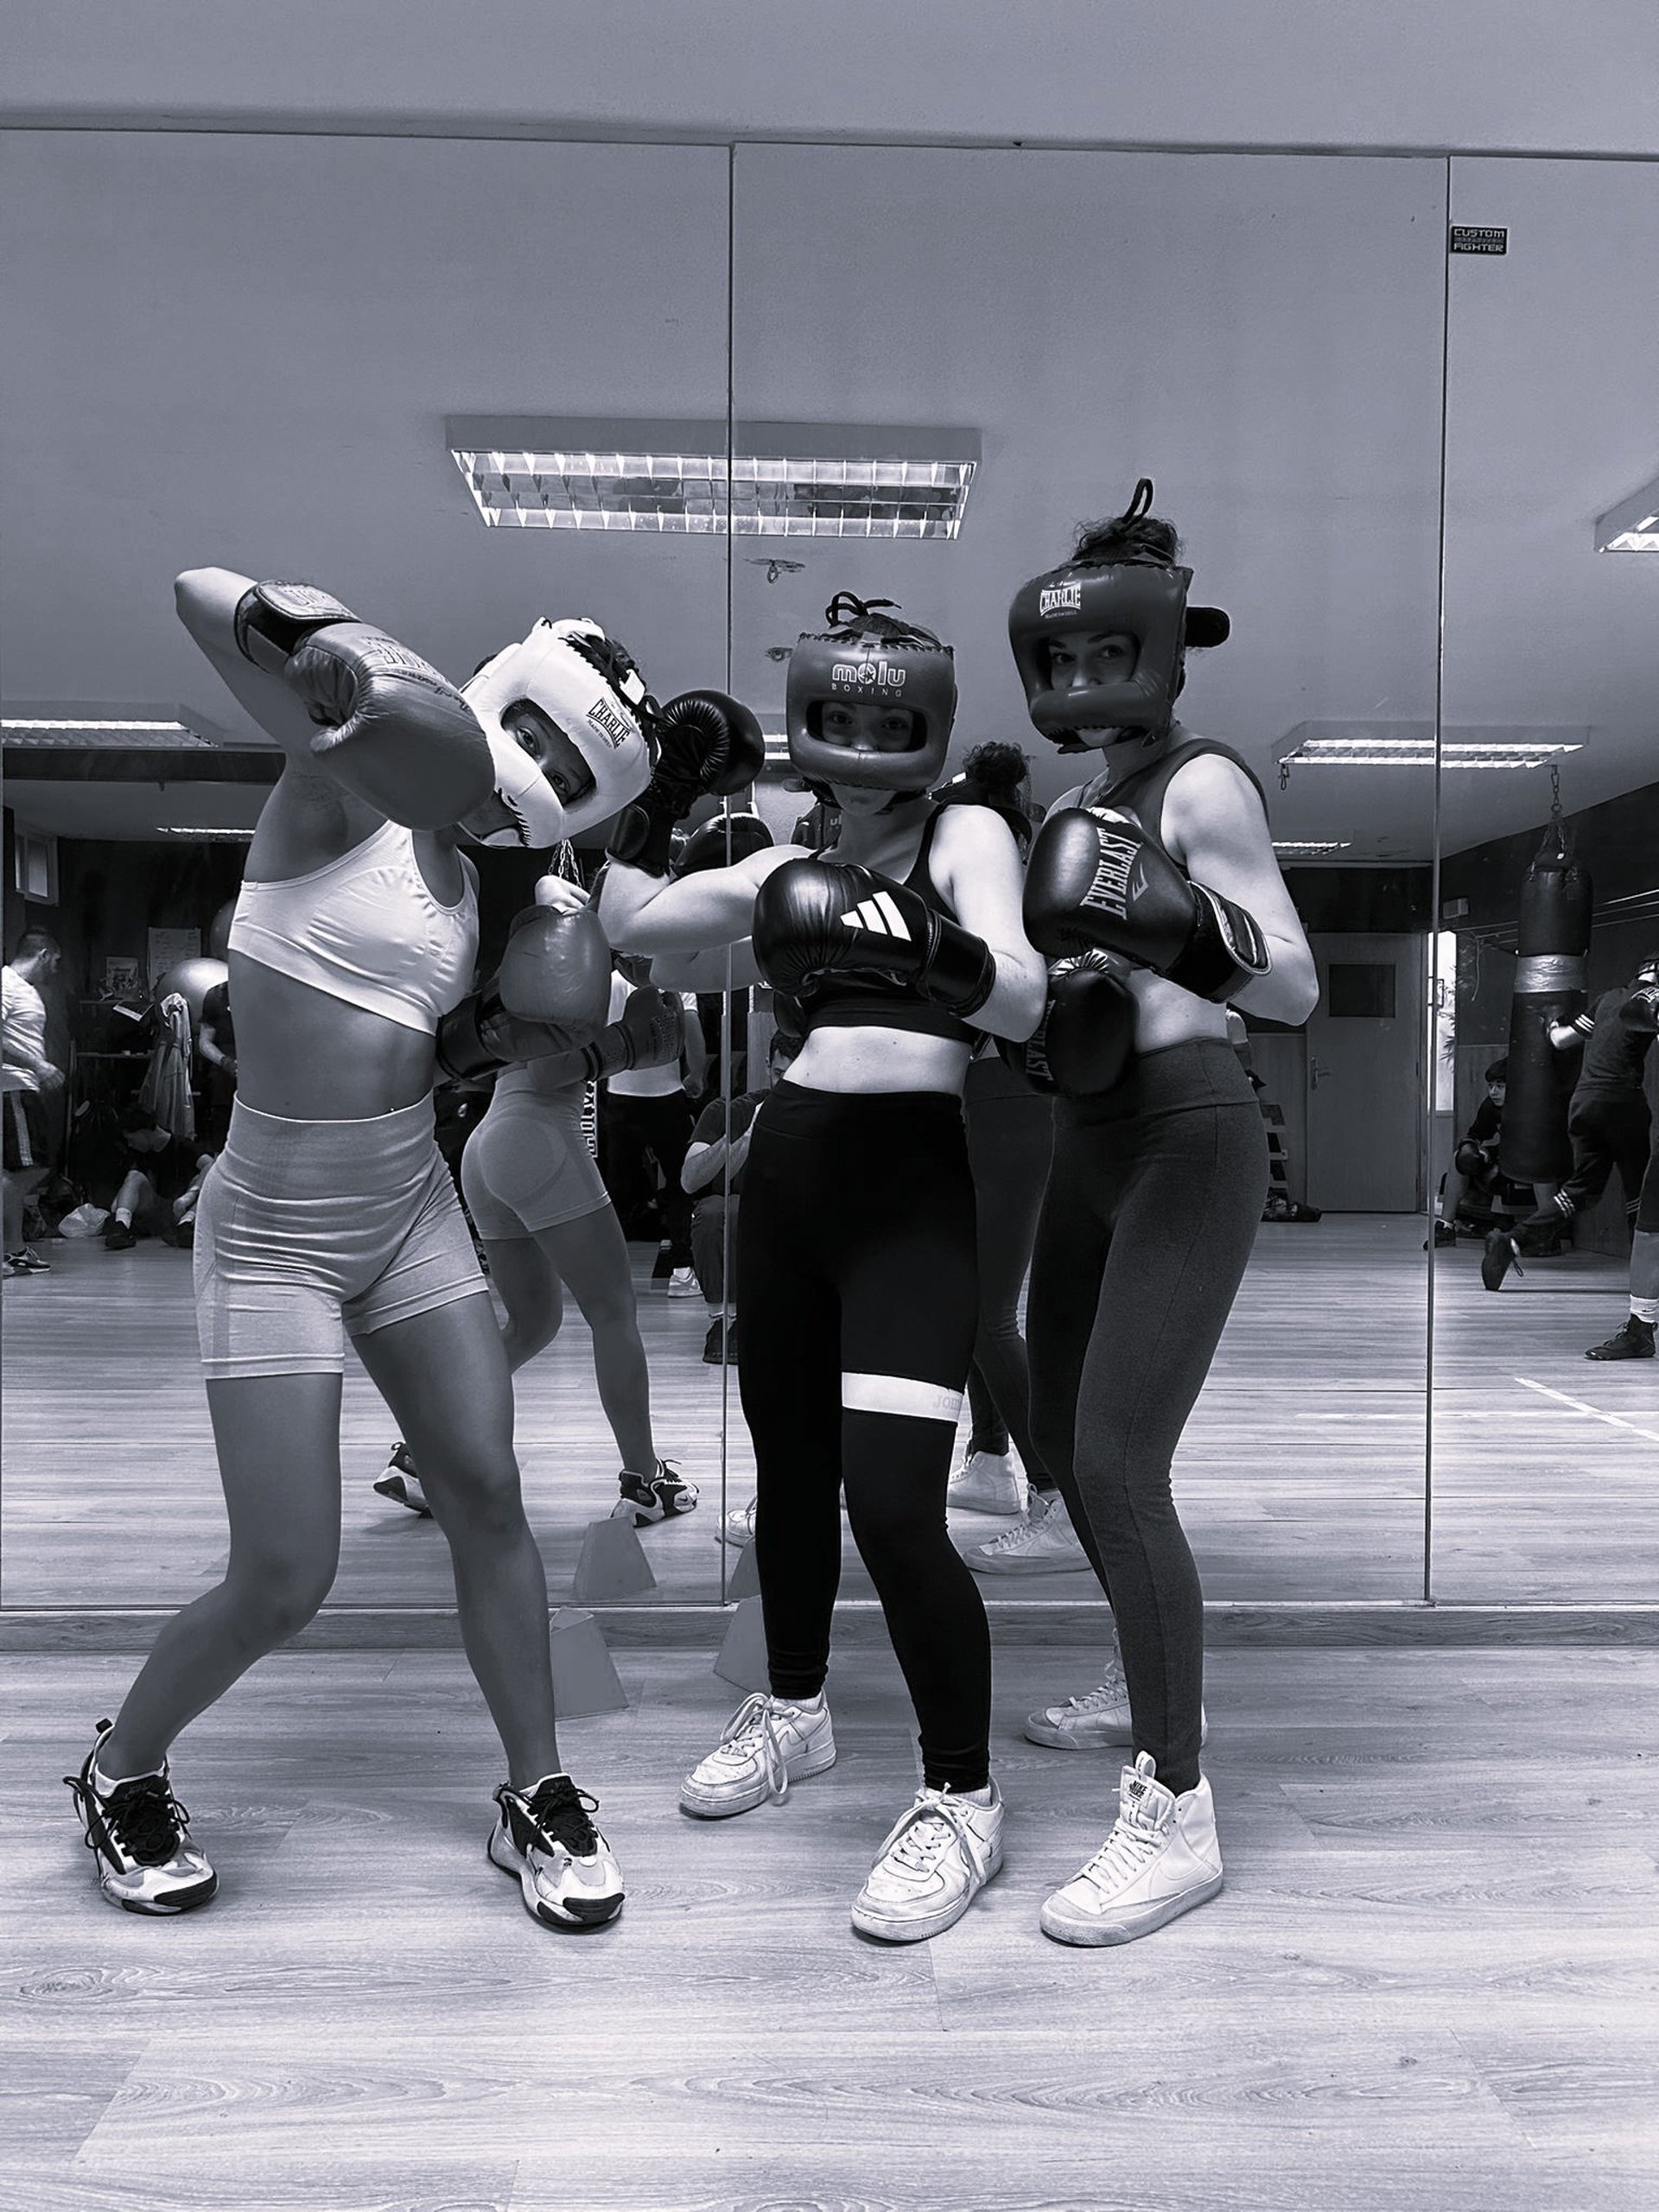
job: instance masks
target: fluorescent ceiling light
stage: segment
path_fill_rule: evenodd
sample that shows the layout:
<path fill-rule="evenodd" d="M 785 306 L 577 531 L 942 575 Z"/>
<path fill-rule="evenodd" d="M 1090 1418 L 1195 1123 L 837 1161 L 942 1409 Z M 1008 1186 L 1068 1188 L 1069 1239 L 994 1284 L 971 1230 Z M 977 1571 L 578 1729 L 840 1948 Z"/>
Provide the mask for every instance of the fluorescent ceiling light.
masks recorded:
<path fill-rule="evenodd" d="M 1530 769 L 1582 749 L 1586 735 L 1582 729 L 1542 728 L 1523 733 L 1503 725 L 1496 728 L 1445 726 L 1438 747 L 1432 722 L 1367 725 L 1334 722 L 1303 722 L 1287 734 L 1291 742 L 1278 756 L 1281 764 L 1331 766 L 1433 766 L 1437 760 L 1443 769 Z"/>
<path fill-rule="evenodd" d="M 162 824 L 156 825 L 157 834 L 203 842 L 246 842 L 251 840 L 255 833 L 252 829 L 238 829 Z"/>
<path fill-rule="evenodd" d="M 1275 841 L 1272 842 L 1274 852 L 1287 858 L 1303 858 L 1325 855 L 1351 848 L 1351 841 Z"/>
<path fill-rule="evenodd" d="M 1595 519 L 1595 543 L 1599 552 L 1659 552 L 1659 478 L 1625 500 Z"/>
<path fill-rule="evenodd" d="M 213 741 L 179 721 L 93 717 L 0 717 L 0 737 L 7 747 L 81 749 L 103 745 L 123 749 L 177 750 L 189 748 L 213 749 Z"/>
<path fill-rule="evenodd" d="M 982 450 L 977 431 L 895 427 L 739 423 L 728 436 L 724 423 L 702 422 L 612 422 L 551 418 L 449 418 L 446 440 L 486 526 L 770 536 L 948 540 L 957 537 Z"/>

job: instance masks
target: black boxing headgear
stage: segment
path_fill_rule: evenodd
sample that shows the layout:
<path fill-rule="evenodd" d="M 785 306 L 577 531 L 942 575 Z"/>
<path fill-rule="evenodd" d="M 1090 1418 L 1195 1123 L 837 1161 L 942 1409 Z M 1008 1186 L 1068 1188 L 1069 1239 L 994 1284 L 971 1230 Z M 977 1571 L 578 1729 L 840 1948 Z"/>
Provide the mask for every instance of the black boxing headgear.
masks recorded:
<path fill-rule="evenodd" d="M 864 602 L 849 593 L 840 593 L 826 609 L 827 632 L 802 634 L 791 655 L 786 687 L 786 727 L 791 761 L 807 783 L 908 793 L 926 791 L 944 768 L 957 699 L 952 651 L 931 634 L 880 612 L 895 604 L 887 601 Z M 915 741 L 906 750 L 888 752 L 858 749 L 827 742 L 821 733 L 823 707 L 873 701 L 911 712 Z"/>
<path fill-rule="evenodd" d="M 1012 603 L 1008 620 L 1010 640 L 1034 728 L 1064 753 L 1086 750 L 1078 732 L 1110 729 L 1129 735 L 1157 735 L 1167 729 L 1182 680 L 1185 648 L 1218 645 L 1230 633 L 1229 618 L 1217 607 L 1187 607 L 1192 570 L 1147 555 L 1093 560 L 1085 553 L 1023 585 Z M 1113 683 L 1056 684 L 1050 647 L 1056 635 L 1073 631 L 1128 635 L 1136 650 L 1130 673 Z M 1153 498 L 1152 480 L 1141 478 L 1120 524 L 1127 529 L 1147 515 Z"/>

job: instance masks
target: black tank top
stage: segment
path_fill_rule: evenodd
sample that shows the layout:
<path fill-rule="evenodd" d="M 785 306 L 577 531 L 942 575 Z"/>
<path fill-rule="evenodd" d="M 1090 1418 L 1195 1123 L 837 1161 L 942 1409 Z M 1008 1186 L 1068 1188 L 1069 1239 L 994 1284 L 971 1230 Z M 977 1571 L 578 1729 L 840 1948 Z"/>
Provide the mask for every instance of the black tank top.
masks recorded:
<path fill-rule="evenodd" d="M 927 1000 L 914 983 L 870 971 L 853 970 L 827 974 L 797 996 L 801 1015 L 799 1027 L 808 1034 L 817 1027 L 877 1026 L 910 1033 L 936 1036 L 955 1042 L 977 1043 L 982 1033 L 966 1025 L 946 1009 Z M 933 837 L 944 807 L 938 807 L 928 817 L 916 861 L 903 885 L 946 919 L 957 918 L 932 880 L 929 862 Z M 818 855 L 828 865 L 838 865 L 831 855 Z"/>
<path fill-rule="evenodd" d="M 1592 1009 L 1594 1027 L 1585 1049 L 1576 1090 L 1601 1095 L 1640 1094 L 1643 1090 L 1645 1064 L 1653 1039 L 1651 1032 L 1620 1021 L 1618 1010 L 1633 991 L 1630 984 L 1622 984 L 1599 995 Z"/>
<path fill-rule="evenodd" d="M 1259 779 L 1243 758 L 1225 745 L 1206 739 L 1188 740 L 1142 768 L 1136 770 L 1109 792 L 1092 802 L 1132 813 L 1143 829 L 1163 842 L 1162 812 L 1168 787 L 1178 772 L 1191 760 L 1205 755 L 1216 755 L 1230 762 L 1244 773 L 1262 800 L 1265 813 L 1267 802 Z M 1089 785 L 1080 804 L 1089 804 Z"/>

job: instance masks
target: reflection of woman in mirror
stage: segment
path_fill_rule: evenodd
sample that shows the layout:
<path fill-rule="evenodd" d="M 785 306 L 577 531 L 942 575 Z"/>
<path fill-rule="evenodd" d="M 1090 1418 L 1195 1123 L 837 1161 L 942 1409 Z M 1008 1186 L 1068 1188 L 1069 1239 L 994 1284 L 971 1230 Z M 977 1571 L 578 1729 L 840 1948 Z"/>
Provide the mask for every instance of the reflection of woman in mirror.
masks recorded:
<path fill-rule="evenodd" d="M 1251 1250 L 1268 1183 L 1264 1126 L 1249 1081 L 1227 1034 L 1229 1005 L 1287 1024 L 1305 1020 L 1318 997 L 1314 963 L 1273 855 L 1260 785 L 1236 753 L 1190 733 L 1174 715 L 1187 646 L 1220 644 L 1229 627 L 1219 610 L 1189 607 L 1174 527 L 1148 512 L 1153 486 L 1143 479 L 1126 514 L 1084 532 L 1071 561 L 1022 588 L 1009 613 L 1010 637 L 1036 728 L 1063 751 L 1092 755 L 1090 778 L 1051 807 L 1028 861 L 1024 915 L 1031 939 L 1054 963 L 1038 1069 L 1059 1090 L 1053 1162 L 1035 1250 L 1027 1316 L 1037 1438 L 1112 1606 L 1119 1647 L 1097 1688 L 1032 1715 L 1027 1735 L 1071 1750 L 1128 1748 L 1116 1822 L 1098 1853 L 1043 1906 L 1044 1930 L 1061 1942 L 1092 1945 L 1130 1941 L 1216 1894 L 1223 1877 L 1211 1791 L 1201 1774 L 1203 1618 L 1198 1578 L 1171 1496 L 1172 1457 L 1217 1347 Z"/>
<path fill-rule="evenodd" d="M 589 1926 L 613 1918 L 623 1902 L 619 1868 L 556 1749 L 543 1568 L 520 1502 L 507 1360 L 459 1202 L 433 1137 L 433 1075 L 589 1039 L 606 1018 L 609 958 L 590 914 L 520 916 L 496 981 L 469 998 L 477 948 L 476 874 L 457 849 L 457 822 L 483 841 L 552 845 L 586 791 L 602 819 L 644 783 L 648 753 L 632 709 L 644 684 L 594 625 L 542 625 L 486 667 L 463 699 L 433 669 L 319 591 L 202 569 L 178 580 L 179 613 L 219 676 L 288 757 L 259 819 L 228 940 L 239 1080 L 226 1146 L 206 1180 L 194 1245 L 198 1326 L 231 1541 L 225 1578 L 164 1628 L 112 1725 L 103 1724 L 74 1787 L 107 1900 L 137 1912 L 174 1913 L 207 1902 L 216 1878 L 168 1789 L 166 1754 L 181 1729 L 311 1618 L 332 1586 L 340 1536 L 340 1412 L 346 1335 L 417 1449 L 432 1505 L 451 1548 L 463 1643 L 507 1755 L 489 1856 L 518 1878 L 525 1907 L 549 1926 Z M 627 742 L 594 739 L 579 708 L 587 696 Z"/>
<path fill-rule="evenodd" d="M 747 1164 L 737 1254 L 741 1399 L 757 1456 L 756 1542 L 771 1688 L 749 1698 L 681 1789 L 683 1808 L 710 1819 L 746 1812 L 832 1764 L 836 1751 L 823 1691 L 841 1558 L 840 1494 L 875 1586 L 919 1721 L 924 1788 L 892 1830 L 852 1910 L 858 1929 L 896 1942 L 922 1940 L 954 1923 L 1001 1862 L 1001 1806 L 989 1772 L 990 1645 L 982 1598 L 945 1530 L 950 1459 L 977 1323 L 974 1205 L 960 1101 L 970 1054 L 983 1034 L 1027 1035 L 1041 1009 L 1042 973 L 1020 926 L 1020 857 L 1007 823 L 980 804 L 934 806 L 927 795 L 942 766 L 956 698 L 951 654 L 930 633 L 842 594 L 828 610 L 829 632 L 801 639 L 791 658 L 787 692 L 790 755 L 810 787 L 840 810 L 836 841 L 819 854 L 779 846 L 674 884 L 665 881 L 671 792 L 652 802 L 618 841 L 600 899 L 607 934 L 658 957 L 658 979 L 682 988 L 720 987 L 731 944 L 734 988 L 761 977 L 801 1001 L 805 1045 L 758 1110 Z"/>

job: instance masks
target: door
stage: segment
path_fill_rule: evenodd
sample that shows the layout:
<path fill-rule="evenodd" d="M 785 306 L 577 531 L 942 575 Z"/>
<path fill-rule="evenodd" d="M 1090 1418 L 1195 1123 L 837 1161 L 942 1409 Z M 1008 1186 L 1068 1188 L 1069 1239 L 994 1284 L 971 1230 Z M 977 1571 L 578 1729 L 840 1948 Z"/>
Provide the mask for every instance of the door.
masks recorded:
<path fill-rule="evenodd" d="M 1423 1083 L 1427 1014 L 1427 938 L 1409 934 L 1335 933 L 1311 937 L 1320 981 L 1320 1003 L 1306 1027 L 1307 1061 L 1306 1112 L 1307 1195 L 1311 1205 L 1334 1212 L 1411 1212 L 1422 1208 Z"/>

